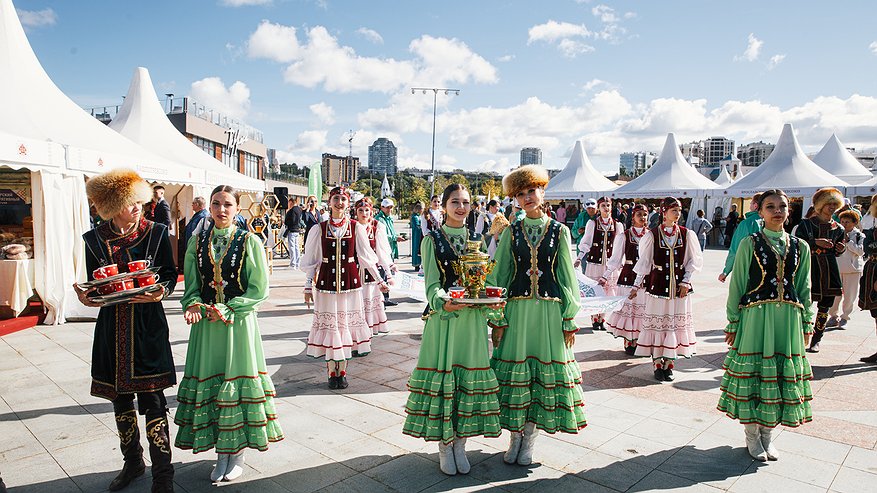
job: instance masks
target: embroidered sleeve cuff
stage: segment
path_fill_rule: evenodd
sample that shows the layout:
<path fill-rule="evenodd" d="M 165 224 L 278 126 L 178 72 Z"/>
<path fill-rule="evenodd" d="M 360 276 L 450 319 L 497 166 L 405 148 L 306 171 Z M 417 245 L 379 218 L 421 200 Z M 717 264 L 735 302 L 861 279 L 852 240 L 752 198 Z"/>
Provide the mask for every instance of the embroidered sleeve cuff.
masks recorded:
<path fill-rule="evenodd" d="M 737 333 L 738 329 L 739 321 L 737 320 L 732 320 L 730 321 L 729 321 L 726 327 L 724 332 L 727 333 Z"/>
<path fill-rule="evenodd" d="M 810 334 L 814 333 L 814 328 L 813 323 L 808 321 L 804 321 L 803 324 L 803 333 L 806 334 Z"/>
<path fill-rule="evenodd" d="M 492 329 L 504 329 L 508 327 L 508 324 L 504 318 L 503 318 L 496 320 L 492 320 L 488 322 L 488 326 Z"/>
<path fill-rule="evenodd" d="M 234 324 L 234 310 L 224 304 L 218 303 L 211 307 L 219 317 L 221 321 L 227 325 Z"/>
<path fill-rule="evenodd" d="M 578 332 L 579 328 L 575 324 L 574 320 L 570 319 L 564 319 L 562 323 L 562 331 L 565 333 L 569 333 Z"/>

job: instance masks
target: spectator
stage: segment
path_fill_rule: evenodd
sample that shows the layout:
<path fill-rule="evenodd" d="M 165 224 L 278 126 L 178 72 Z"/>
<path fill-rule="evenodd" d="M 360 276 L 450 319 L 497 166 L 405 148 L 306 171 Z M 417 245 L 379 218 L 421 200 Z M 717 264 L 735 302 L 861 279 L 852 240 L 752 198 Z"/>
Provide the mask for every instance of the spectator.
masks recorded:
<path fill-rule="evenodd" d="M 566 224 L 567 212 L 565 202 L 561 201 L 555 213 L 556 220 L 562 224 Z"/>
<path fill-rule="evenodd" d="M 194 212 L 192 217 L 186 226 L 185 231 L 185 244 L 188 245 L 189 239 L 194 235 L 198 235 L 202 231 L 206 230 L 209 224 L 210 218 L 209 212 L 206 208 L 206 199 L 201 196 L 193 198 L 192 207 Z"/>
<path fill-rule="evenodd" d="M 730 211 L 728 215 L 725 219 L 726 220 L 725 233 L 725 242 L 726 246 L 730 246 L 733 236 L 738 224 L 739 219 L 739 215 L 737 211 L 737 204 L 731 204 Z"/>
<path fill-rule="evenodd" d="M 164 187 L 160 185 L 153 186 L 153 197 L 151 211 L 152 216 L 151 220 L 157 223 L 163 224 L 169 228 L 171 223 L 170 207 L 168 203 L 164 198 L 165 191 Z"/>
<path fill-rule="evenodd" d="M 303 229 L 303 211 L 299 204 L 299 200 L 297 197 L 289 198 L 289 207 L 284 220 L 284 224 L 286 228 L 286 236 L 290 260 L 290 267 L 298 270 L 300 262 L 301 252 L 299 244 L 299 236 Z"/>
<path fill-rule="evenodd" d="M 703 210 L 697 210 L 696 215 L 698 216 L 692 221 L 691 228 L 697 236 L 701 246 L 701 251 L 705 250 L 707 235 L 712 229 L 712 224 L 708 220 L 704 218 L 705 214 Z"/>

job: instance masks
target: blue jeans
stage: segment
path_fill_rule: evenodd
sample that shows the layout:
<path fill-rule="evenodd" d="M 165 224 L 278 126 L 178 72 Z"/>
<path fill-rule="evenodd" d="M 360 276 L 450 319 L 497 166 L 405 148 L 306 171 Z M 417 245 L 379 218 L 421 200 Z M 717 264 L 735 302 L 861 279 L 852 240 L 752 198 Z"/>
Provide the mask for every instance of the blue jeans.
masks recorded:
<path fill-rule="evenodd" d="M 299 241 L 299 233 L 295 232 L 287 233 L 287 242 L 290 260 L 290 267 L 295 268 L 299 267 L 301 252 L 300 254 Z"/>
<path fill-rule="evenodd" d="M 699 238 L 699 242 L 701 247 L 701 250 L 704 251 L 705 249 L 706 242 L 706 238 Z"/>

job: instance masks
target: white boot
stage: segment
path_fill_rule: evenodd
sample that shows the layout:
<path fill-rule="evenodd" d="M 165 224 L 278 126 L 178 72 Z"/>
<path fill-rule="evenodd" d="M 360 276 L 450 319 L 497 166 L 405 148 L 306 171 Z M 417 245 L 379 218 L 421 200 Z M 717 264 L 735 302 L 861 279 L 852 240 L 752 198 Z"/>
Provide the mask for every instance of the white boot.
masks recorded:
<path fill-rule="evenodd" d="M 772 440 L 775 429 L 759 425 L 759 430 L 761 442 L 766 453 L 768 461 L 776 461 L 779 457 L 779 453 L 775 446 L 773 445 Z"/>
<path fill-rule="evenodd" d="M 539 431 L 536 427 L 535 423 L 527 422 L 524 428 L 521 448 L 517 458 L 517 464 L 524 466 L 529 466 L 532 462 L 533 449 L 534 443 Z"/>
<path fill-rule="evenodd" d="M 245 462 L 244 454 L 244 450 L 242 450 L 236 454 L 230 456 L 228 462 L 228 467 L 223 481 L 232 481 L 238 479 L 243 474 L 244 470 L 243 466 Z"/>
<path fill-rule="evenodd" d="M 764 462 L 767 460 L 767 456 L 761 441 L 759 430 L 759 425 L 755 424 L 745 424 L 744 428 L 746 440 L 746 444 L 748 452 L 752 458 L 758 461 Z"/>
<path fill-rule="evenodd" d="M 217 461 L 213 470 L 211 473 L 210 478 L 212 482 L 218 482 L 222 480 L 226 473 L 229 460 L 229 454 L 225 454 L 217 453 Z"/>
<path fill-rule="evenodd" d="M 467 439 L 457 437 L 453 443 L 454 459 L 458 473 L 463 474 L 469 474 L 471 467 L 466 455 L 465 446 Z"/>
<path fill-rule="evenodd" d="M 504 453 L 503 460 L 506 464 L 516 464 L 521 445 L 522 439 L 522 432 L 510 432 L 510 441 L 508 450 Z"/>
<path fill-rule="evenodd" d="M 454 456 L 454 446 L 439 442 L 439 450 L 440 470 L 447 475 L 457 475 L 457 469 Z"/>

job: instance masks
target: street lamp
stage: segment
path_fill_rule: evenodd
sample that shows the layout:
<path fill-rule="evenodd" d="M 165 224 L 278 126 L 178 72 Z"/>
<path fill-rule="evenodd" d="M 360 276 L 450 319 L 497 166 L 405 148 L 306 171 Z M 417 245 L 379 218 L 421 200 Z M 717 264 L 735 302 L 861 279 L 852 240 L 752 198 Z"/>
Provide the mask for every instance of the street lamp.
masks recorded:
<path fill-rule="evenodd" d="M 436 115 L 437 95 L 439 91 L 443 91 L 445 95 L 449 95 L 452 91 L 455 95 L 459 95 L 460 91 L 459 89 L 444 88 L 422 88 L 416 87 L 411 89 L 413 95 L 417 91 L 421 91 L 423 95 L 428 93 L 426 92 L 431 90 L 434 94 L 433 128 L 432 135 L 431 169 L 431 190 L 430 197 L 435 196 L 435 146 L 436 124 Z"/>

